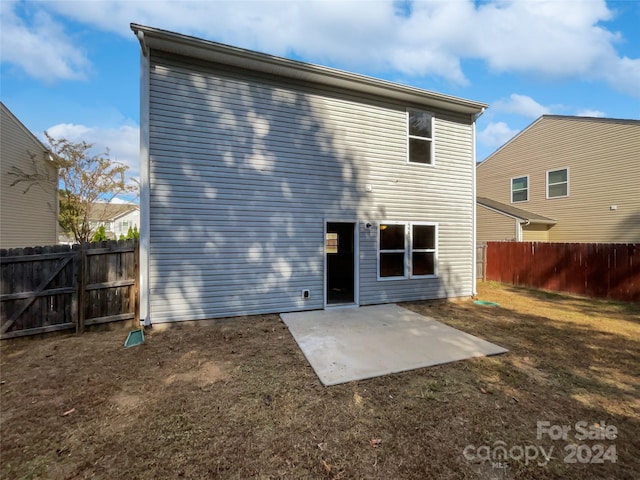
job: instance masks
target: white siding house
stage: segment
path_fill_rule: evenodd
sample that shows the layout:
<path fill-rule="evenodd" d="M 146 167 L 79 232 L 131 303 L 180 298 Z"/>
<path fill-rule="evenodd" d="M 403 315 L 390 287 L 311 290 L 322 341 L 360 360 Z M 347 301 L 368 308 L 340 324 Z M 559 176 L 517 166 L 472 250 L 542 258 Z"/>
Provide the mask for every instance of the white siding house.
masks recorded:
<path fill-rule="evenodd" d="M 137 204 L 127 203 L 122 204 L 116 203 L 94 203 L 89 212 L 89 220 L 92 233 L 93 235 L 100 226 L 104 226 L 108 238 L 119 239 L 121 235 L 127 236 L 130 227 L 132 230 L 134 227 L 139 230 L 140 226 L 140 208 Z"/>
<path fill-rule="evenodd" d="M 131 25 L 141 44 L 141 319 L 154 323 L 264 313 L 319 309 L 340 305 L 359 305 L 473 295 L 474 291 L 475 120 L 487 105 L 341 71 L 270 56 L 138 25 Z"/>

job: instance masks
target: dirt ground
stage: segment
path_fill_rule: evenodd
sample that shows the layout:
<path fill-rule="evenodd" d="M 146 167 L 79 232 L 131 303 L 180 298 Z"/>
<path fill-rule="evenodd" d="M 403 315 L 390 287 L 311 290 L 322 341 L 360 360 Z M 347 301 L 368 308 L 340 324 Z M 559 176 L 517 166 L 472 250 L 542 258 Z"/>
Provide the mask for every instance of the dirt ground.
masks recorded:
<path fill-rule="evenodd" d="M 144 345 L 123 349 L 126 331 L 120 330 L 5 342 L 1 343 L 0 376 L 1 477 L 8 479 L 54 478 L 69 479 L 279 478 L 296 479 L 492 479 L 595 478 L 637 479 L 640 465 L 640 306 L 631 304 L 611 303 L 484 283 L 479 285 L 479 299 L 500 303 L 499 307 L 476 306 L 473 302 L 413 302 L 402 305 L 509 349 L 509 354 L 470 360 L 326 388 L 321 385 L 277 314 L 206 322 L 148 331 Z"/>

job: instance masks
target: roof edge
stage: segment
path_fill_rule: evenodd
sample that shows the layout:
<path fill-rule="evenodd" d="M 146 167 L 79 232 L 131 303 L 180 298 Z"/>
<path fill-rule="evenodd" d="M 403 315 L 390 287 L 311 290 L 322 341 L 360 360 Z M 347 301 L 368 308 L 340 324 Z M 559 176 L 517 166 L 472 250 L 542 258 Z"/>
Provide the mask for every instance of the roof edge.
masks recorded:
<path fill-rule="evenodd" d="M 509 217 L 527 222 L 531 224 L 553 225 L 557 224 L 557 221 L 549 218 L 538 215 L 516 207 L 510 207 L 509 205 L 505 205 L 505 207 L 509 207 L 513 210 L 517 210 L 523 213 L 521 214 L 513 211 L 509 211 L 500 208 L 501 202 L 482 197 L 476 197 L 476 203 L 483 207 Z M 533 218 L 530 216 L 522 215 L 528 213 L 537 218 Z"/>
<path fill-rule="evenodd" d="M 640 120 L 630 119 L 610 118 L 600 117 L 573 116 L 550 114 L 543 114 L 521 130 L 483 160 L 477 163 L 475 167 L 480 167 L 496 155 L 502 150 L 513 142 L 527 131 L 531 129 L 534 125 L 547 119 L 566 120 L 584 121 L 627 124 L 640 124 Z"/>
<path fill-rule="evenodd" d="M 472 115 L 481 115 L 488 106 L 487 104 L 422 89 L 337 69 L 289 59 L 232 46 L 191 36 L 137 24 L 131 22 L 130 27 L 140 41 L 143 52 L 148 48 L 233 66 L 294 79 L 323 84 L 415 103 L 429 105 L 436 108 Z"/>
<path fill-rule="evenodd" d="M 45 153 L 50 153 L 51 151 L 32 131 L 28 129 L 20 119 L 2 102 L 0 101 L 1 108 L 7 112 L 11 118 L 13 118 L 20 128 L 25 131 L 25 133 L 29 136 L 42 148 Z"/>
<path fill-rule="evenodd" d="M 577 116 L 552 114 L 544 114 L 539 118 L 552 119 L 586 121 L 596 122 L 613 123 L 636 124 L 640 124 L 640 119 L 628 119 L 608 117 L 581 116 Z"/>

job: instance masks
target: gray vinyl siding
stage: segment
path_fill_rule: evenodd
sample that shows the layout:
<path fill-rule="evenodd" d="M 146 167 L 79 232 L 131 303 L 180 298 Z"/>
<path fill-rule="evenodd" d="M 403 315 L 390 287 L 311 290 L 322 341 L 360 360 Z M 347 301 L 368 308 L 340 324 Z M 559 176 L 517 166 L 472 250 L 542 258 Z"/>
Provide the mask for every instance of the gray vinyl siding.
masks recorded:
<path fill-rule="evenodd" d="M 0 181 L 0 248 L 15 248 L 54 245 L 58 243 L 57 232 L 57 178 L 54 170 L 45 163 L 45 150 L 43 146 L 2 103 L 1 114 L 0 164 L 1 168 Z M 25 194 L 27 183 L 11 186 L 17 177 L 10 175 L 15 167 L 28 174 L 40 173 L 49 175 L 51 181 L 31 186 Z"/>
<path fill-rule="evenodd" d="M 406 163 L 406 107 L 411 106 L 324 87 L 307 85 L 171 56 L 152 55 L 150 69 L 150 282 L 151 322 L 159 322 L 324 308 L 324 221 L 359 221 L 360 305 L 472 294 L 473 147 L 471 118 L 435 111 L 435 167 Z M 439 227 L 439 278 L 377 281 L 377 231 L 364 228 L 367 221 L 375 224 L 383 220 L 437 222 Z M 310 289 L 310 299 L 301 298 L 301 289 Z"/>

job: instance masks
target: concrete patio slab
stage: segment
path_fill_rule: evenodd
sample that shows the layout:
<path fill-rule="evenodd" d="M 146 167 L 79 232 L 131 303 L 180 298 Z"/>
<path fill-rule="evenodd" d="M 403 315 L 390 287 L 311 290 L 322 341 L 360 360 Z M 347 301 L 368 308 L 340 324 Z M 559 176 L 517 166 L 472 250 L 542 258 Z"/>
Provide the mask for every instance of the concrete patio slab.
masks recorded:
<path fill-rule="evenodd" d="M 288 313 L 280 315 L 322 383 L 327 386 L 456 361 L 474 357 L 506 353 L 506 349 L 406 309 L 394 304 L 352 308 L 339 308 L 306 312 Z"/>

